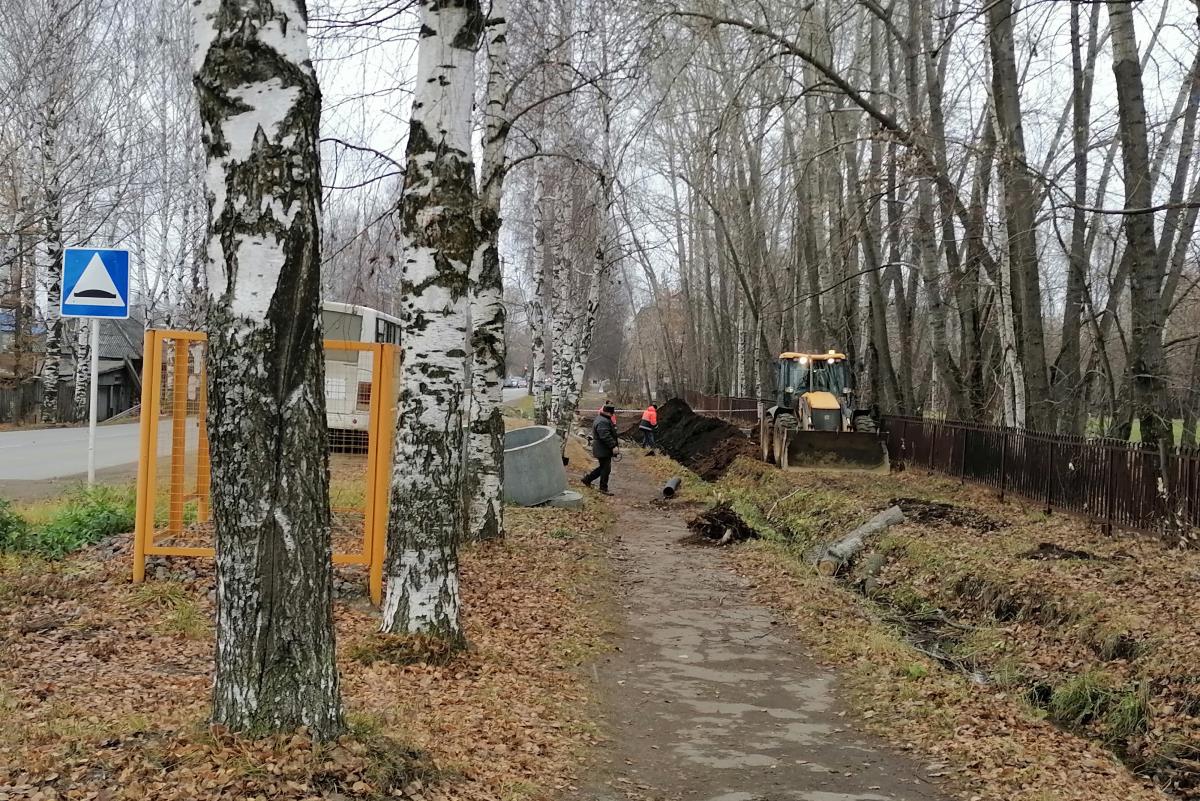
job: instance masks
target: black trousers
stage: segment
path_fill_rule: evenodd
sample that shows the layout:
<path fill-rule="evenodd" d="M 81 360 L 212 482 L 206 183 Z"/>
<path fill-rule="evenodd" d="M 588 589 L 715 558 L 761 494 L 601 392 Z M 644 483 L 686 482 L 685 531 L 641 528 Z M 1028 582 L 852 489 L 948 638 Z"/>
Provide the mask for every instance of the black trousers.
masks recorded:
<path fill-rule="evenodd" d="M 599 465 L 584 477 L 584 482 L 590 484 L 599 478 L 599 488 L 603 491 L 607 491 L 611 469 L 612 456 L 608 457 L 597 457 Z"/>

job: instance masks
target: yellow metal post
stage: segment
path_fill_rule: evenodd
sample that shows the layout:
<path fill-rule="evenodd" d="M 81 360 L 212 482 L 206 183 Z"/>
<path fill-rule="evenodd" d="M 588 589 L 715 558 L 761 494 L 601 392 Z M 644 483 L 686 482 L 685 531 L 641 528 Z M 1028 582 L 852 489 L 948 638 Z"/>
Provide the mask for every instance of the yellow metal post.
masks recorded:
<path fill-rule="evenodd" d="M 207 435 L 207 419 L 206 346 L 201 345 L 201 368 L 199 373 L 198 410 L 198 446 L 196 491 L 197 499 L 197 520 L 202 523 L 208 522 L 210 515 L 210 495 L 211 479 L 209 445 Z"/>
<path fill-rule="evenodd" d="M 377 486 L 375 479 L 375 473 L 379 458 L 379 436 L 382 400 L 381 395 L 383 388 L 380 382 L 384 357 L 382 344 L 374 344 L 370 351 L 372 360 L 371 383 L 371 392 L 368 413 L 368 446 L 365 496 L 363 514 L 363 556 L 369 564 L 373 551 L 373 540 L 376 533 L 374 529 L 375 521 L 374 514 Z"/>
<path fill-rule="evenodd" d="M 154 499 L 148 481 L 151 468 L 151 460 L 156 452 L 152 446 L 151 431 L 153 386 L 157 381 L 156 337 L 153 331 L 147 330 L 144 335 L 139 431 L 139 451 L 135 521 L 134 561 L 132 579 L 134 583 L 142 583 L 145 575 L 146 543 L 148 532 L 152 531 Z M 148 518 L 146 511 L 149 507 L 151 511 Z"/>
<path fill-rule="evenodd" d="M 188 362 L 189 342 L 177 338 L 174 342 L 174 363 L 172 387 L 172 429 L 171 474 L 169 493 L 168 534 L 179 534 L 183 528 L 185 481 Z"/>
<path fill-rule="evenodd" d="M 372 534 L 369 568 L 369 592 L 372 603 L 378 606 L 382 601 L 382 586 L 387 534 L 393 449 L 396 420 L 396 390 L 397 362 L 402 356 L 400 349 L 393 345 L 382 345 L 375 377 L 377 385 L 372 392 L 379 397 L 379 416 L 374 436 L 376 442 L 375 457 L 371 464 L 374 503 L 368 509 Z"/>

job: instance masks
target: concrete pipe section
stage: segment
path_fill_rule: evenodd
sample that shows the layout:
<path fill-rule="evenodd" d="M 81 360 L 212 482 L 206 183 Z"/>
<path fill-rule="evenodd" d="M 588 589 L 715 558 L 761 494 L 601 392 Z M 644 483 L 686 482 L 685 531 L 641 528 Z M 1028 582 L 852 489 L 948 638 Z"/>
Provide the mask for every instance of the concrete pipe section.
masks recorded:
<path fill-rule="evenodd" d="M 567 476 L 562 462 L 560 441 L 554 429 L 544 426 L 532 426 L 506 431 L 504 439 L 504 477 L 503 496 L 505 501 L 524 506 L 535 506 L 547 503 L 554 506 L 577 508 L 582 505 L 582 495 L 567 489 Z"/>

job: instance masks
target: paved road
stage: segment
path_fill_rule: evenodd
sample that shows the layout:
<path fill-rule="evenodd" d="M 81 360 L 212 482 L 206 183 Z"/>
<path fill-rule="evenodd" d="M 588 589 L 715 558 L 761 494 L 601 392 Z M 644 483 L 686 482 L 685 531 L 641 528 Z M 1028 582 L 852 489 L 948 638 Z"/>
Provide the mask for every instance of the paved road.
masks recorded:
<path fill-rule="evenodd" d="M 4 432 L 0 434 L 0 481 L 33 481 L 85 475 L 87 468 L 87 427 L 76 427 Z M 98 426 L 96 438 L 96 468 L 100 470 L 136 464 L 138 460 L 139 427 L 137 423 Z M 168 425 L 159 428 L 159 454 L 169 453 L 171 431 Z M 194 446 L 196 435 L 196 422 L 189 419 L 188 432 L 188 446 Z"/>
<path fill-rule="evenodd" d="M 81 476 L 87 471 L 87 427 L 0 432 L 0 481 L 36 481 Z M 135 465 L 138 459 L 139 424 L 131 423 L 98 427 L 96 444 L 96 465 L 98 470 Z M 159 454 L 169 453 L 170 431 L 167 426 L 159 426 Z M 503 402 L 519 400 L 527 391 L 520 388 L 504 388 Z M 195 442 L 195 424 L 189 420 L 189 443 Z"/>

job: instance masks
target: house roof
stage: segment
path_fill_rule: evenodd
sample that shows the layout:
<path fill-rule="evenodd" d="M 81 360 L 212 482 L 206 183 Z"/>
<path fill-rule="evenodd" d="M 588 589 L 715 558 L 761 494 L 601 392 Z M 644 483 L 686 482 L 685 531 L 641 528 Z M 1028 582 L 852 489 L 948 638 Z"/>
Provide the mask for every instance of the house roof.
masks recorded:
<path fill-rule="evenodd" d="M 100 340 L 99 355 L 101 359 L 120 360 L 127 358 L 136 360 L 141 358 L 144 330 L 143 321 L 132 318 L 104 320 L 100 330 Z"/>

